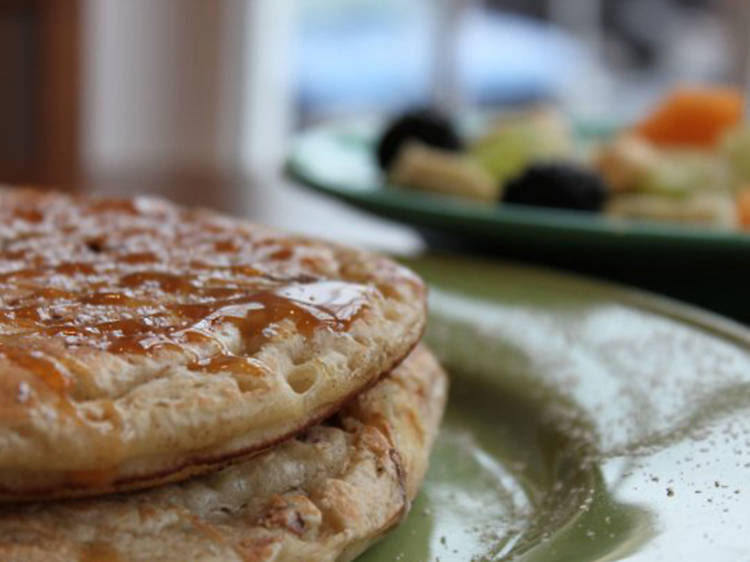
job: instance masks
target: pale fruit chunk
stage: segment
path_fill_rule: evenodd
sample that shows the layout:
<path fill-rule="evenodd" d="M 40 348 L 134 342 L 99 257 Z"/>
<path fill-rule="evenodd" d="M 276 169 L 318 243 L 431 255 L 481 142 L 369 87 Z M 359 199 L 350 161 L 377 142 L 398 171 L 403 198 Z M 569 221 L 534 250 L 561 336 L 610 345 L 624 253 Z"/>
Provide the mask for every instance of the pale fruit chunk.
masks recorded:
<path fill-rule="evenodd" d="M 469 157 L 433 148 L 417 143 L 409 143 L 401 149 L 391 169 L 390 180 L 397 185 L 426 191 L 472 199 L 485 202 L 496 202 L 499 196 L 499 185 L 485 170 Z"/>
<path fill-rule="evenodd" d="M 603 176 L 611 190 L 616 193 L 637 191 L 639 187 L 644 183 L 650 172 L 658 166 L 658 153 L 649 143 L 637 137 L 629 135 L 622 135 L 601 148 L 595 156 L 594 161 L 595 166 Z"/>
<path fill-rule="evenodd" d="M 618 195 L 611 200 L 605 211 L 608 215 L 625 218 L 676 222 L 717 227 L 730 229 L 737 227 L 737 214 L 733 198 L 727 193 L 711 193 L 703 192 L 682 198 L 643 193 Z"/>
<path fill-rule="evenodd" d="M 630 135 L 623 135 L 601 149 L 594 159 L 594 164 L 605 178 L 610 189 L 616 193 L 646 193 L 677 198 L 686 197 L 701 191 L 727 191 L 730 183 L 725 162 L 714 152 L 705 150 L 684 148 L 660 148 L 641 138 Z"/>

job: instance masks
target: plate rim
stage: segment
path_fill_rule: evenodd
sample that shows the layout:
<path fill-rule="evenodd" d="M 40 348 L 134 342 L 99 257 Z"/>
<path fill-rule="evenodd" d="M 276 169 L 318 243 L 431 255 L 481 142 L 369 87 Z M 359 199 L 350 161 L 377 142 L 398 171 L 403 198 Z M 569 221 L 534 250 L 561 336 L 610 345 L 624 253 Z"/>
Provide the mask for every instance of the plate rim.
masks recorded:
<path fill-rule="evenodd" d="M 572 281 L 583 286 L 587 285 L 597 287 L 611 293 L 614 301 L 701 329 L 735 344 L 750 353 L 750 326 L 702 307 L 665 295 L 621 283 L 543 265 L 528 264 L 510 259 L 499 258 L 491 258 L 484 256 L 464 256 L 458 253 L 429 251 L 413 256 L 393 256 L 397 261 L 408 266 L 412 262 L 432 259 L 480 263 L 484 266 L 499 268 L 505 266 L 562 281 Z"/>

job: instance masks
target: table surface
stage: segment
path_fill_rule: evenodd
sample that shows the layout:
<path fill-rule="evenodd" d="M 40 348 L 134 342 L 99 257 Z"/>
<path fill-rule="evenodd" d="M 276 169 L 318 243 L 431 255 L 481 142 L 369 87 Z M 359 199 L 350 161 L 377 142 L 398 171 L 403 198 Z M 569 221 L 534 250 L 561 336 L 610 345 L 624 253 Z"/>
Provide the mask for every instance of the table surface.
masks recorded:
<path fill-rule="evenodd" d="M 230 215 L 245 217 L 257 222 L 289 231 L 395 254 L 412 255 L 426 248 L 421 238 L 413 229 L 380 219 L 294 184 L 283 176 L 279 165 L 277 170 L 250 174 L 219 173 L 209 170 L 186 170 L 168 174 L 146 172 L 93 176 L 86 181 L 84 191 L 102 196 L 127 197 L 141 194 L 162 197 L 184 205 L 208 207 Z"/>
<path fill-rule="evenodd" d="M 420 236 L 412 229 L 359 211 L 339 202 L 297 186 L 286 180 L 274 178 L 260 183 L 262 187 L 257 187 L 248 191 L 248 197 L 244 205 L 246 215 L 256 221 L 286 230 L 323 238 L 334 241 L 400 255 L 413 255 L 423 250 L 425 245 Z"/>

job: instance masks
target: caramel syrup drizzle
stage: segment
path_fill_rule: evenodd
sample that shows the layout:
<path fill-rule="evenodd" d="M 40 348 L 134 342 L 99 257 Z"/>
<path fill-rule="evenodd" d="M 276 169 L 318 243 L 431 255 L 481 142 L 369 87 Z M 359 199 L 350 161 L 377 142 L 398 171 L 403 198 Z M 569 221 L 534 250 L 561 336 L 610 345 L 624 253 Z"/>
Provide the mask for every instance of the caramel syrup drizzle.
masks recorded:
<path fill-rule="evenodd" d="M 31 373 L 50 388 L 67 395 L 75 385 L 75 375 L 54 357 L 44 339 L 58 339 L 66 348 L 87 347 L 120 355 L 145 355 L 166 351 L 182 352 L 190 369 L 206 373 L 237 370 L 248 374 L 259 369 L 249 357 L 273 336 L 274 325 L 291 319 L 298 332 L 309 338 L 317 329 L 344 331 L 363 311 L 377 289 L 369 285 L 331 279 L 321 272 L 335 267 L 325 247 L 292 242 L 248 229 L 242 224 L 208 215 L 199 215 L 164 204 L 141 200 L 119 201 L 76 200 L 57 195 L 17 195 L 10 191 L 0 194 L 0 355 Z M 218 326 L 232 324 L 241 335 L 242 345 L 233 354 L 214 335 Z M 209 345 L 213 352 L 205 358 L 195 350 Z"/>

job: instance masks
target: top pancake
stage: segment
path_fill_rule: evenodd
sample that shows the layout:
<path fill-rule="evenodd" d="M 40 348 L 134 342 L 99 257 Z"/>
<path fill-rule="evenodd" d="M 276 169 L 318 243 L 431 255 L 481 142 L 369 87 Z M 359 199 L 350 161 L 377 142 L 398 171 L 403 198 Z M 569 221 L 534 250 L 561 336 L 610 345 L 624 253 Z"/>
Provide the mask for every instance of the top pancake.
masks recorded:
<path fill-rule="evenodd" d="M 155 199 L 96 200 L 22 190 L 0 192 L 0 501 L 77 496 L 149 486 L 199 473 L 267 446 L 326 416 L 401 360 L 420 338 L 425 318 L 425 289 L 420 280 L 407 270 L 377 255 L 290 235 L 205 211 L 183 209 Z"/>

